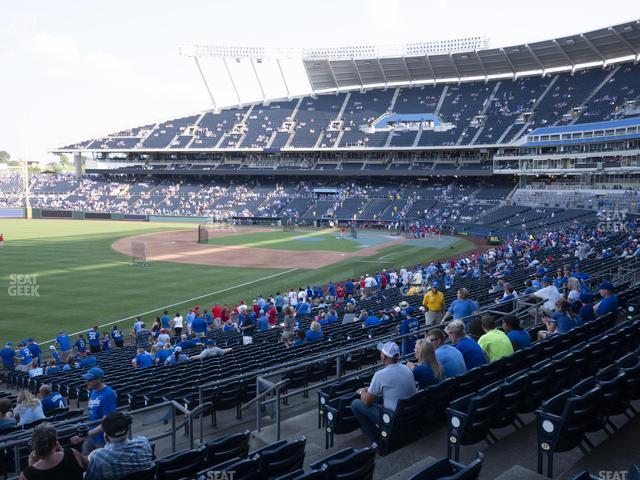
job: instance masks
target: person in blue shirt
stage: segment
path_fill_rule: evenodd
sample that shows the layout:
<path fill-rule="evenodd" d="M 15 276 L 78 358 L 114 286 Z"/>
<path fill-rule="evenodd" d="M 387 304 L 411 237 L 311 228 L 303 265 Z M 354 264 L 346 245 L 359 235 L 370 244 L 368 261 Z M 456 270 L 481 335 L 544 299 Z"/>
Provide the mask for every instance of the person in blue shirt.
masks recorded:
<path fill-rule="evenodd" d="M 520 320 L 515 316 L 510 315 L 503 318 L 502 326 L 504 331 L 510 340 L 514 348 L 514 351 L 525 349 L 531 346 L 531 339 L 528 331 L 525 330 L 521 327 Z"/>
<path fill-rule="evenodd" d="M 102 351 L 108 351 L 110 350 L 110 346 L 111 338 L 108 333 L 109 332 L 103 332 L 103 334 L 100 340 L 101 341 L 101 345 Z"/>
<path fill-rule="evenodd" d="M 344 284 L 345 292 L 347 296 L 351 295 L 352 296 L 354 294 L 355 290 L 354 280 L 352 279 L 350 280 L 349 280 Z"/>
<path fill-rule="evenodd" d="M 410 316 L 405 316 L 402 321 L 400 327 L 399 331 L 400 335 L 404 335 L 411 334 L 402 341 L 401 345 L 401 349 L 403 356 L 414 350 L 417 336 L 417 332 L 420 327 L 420 322 L 417 318 Z"/>
<path fill-rule="evenodd" d="M 193 333 L 197 334 L 199 336 L 205 336 L 207 331 L 207 324 L 206 320 L 203 316 L 199 316 L 193 320 L 191 328 Z"/>
<path fill-rule="evenodd" d="M 369 311 L 367 317 L 363 323 L 363 328 L 368 328 L 378 326 L 380 323 L 380 319 L 378 316 L 374 315 L 373 311 Z"/>
<path fill-rule="evenodd" d="M 187 335 L 183 334 L 181 338 L 181 342 L 176 345 L 176 346 L 180 346 L 182 350 L 183 350 L 195 347 L 199 345 L 200 343 L 196 337 L 196 333 L 193 333 L 190 339 Z"/>
<path fill-rule="evenodd" d="M 323 333 L 321 329 L 321 325 L 316 321 L 312 321 L 309 329 L 305 335 L 308 342 L 320 341 L 323 337 Z"/>
<path fill-rule="evenodd" d="M 31 351 L 27 347 L 26 342 L 21 342 L 19 346 L 19 350 L 17 356 L 19 364 L 15 369 L 22 371 L 29 371 L 33 359 L 31 355 Z"/>
<path fill-rule="evenodd" d="M 28 342 L 27 347 L 31 353 L 32 358 L 37 359 L 39 367 L 41 363 L 42 352 L 40 346 L 35 342 L 33 338 L 29 337 L 26 342 Z"/>
<path fill-rule="evenodd" d="M 154 360 L 154 364 L 159 365 L 164 365 L 168 357 L 172 355 L 174 350 L 169 343 L 165 344 L 162 342 L 157 342 L 152 350 L 153 352 L 155 348 Z"/>
<path fill-rule="evenodd" d="M 611 313 L 615 315 L 617 313 L 618 305 L 618 298 L 613 293 L 614 288 L 611 282 L 606 281 L 599 284 L 599 292 L 602 298 L 594 307 L 594 310 L 597 316 L 600 317 Z"/>
<path fill-rule="evenodd" d="M 467 369 L 463 355 L 459 350 L 452 346 L 445 343 L 445 334 L 440 328 L 433 328 L 427 332 L 426 339 L 432 343 L 435 349 L 437 359 L 442 367 L 445 379 L 466 373 Z"/>
<path fill-rule="evenodd" d="M 580 323 L 584 323 L 592 321 L 596 319 L 596 316 L 592 302 L 593 302 L 593 295 L 586 293 L 580 293 L 580 308 L 578 314 Z"/>
<path fill-rule="evenodd" d="M 87 336 L 88 342 L 90 348 L 90 352 L 95 354 L 100 351 L 100 334 L 97 325 L 87 332 Z"/>
<path fill-rule="evenodd" d="M 64 353 L 68 352 L 72 350 L 71 341 L 70 337 L 63 331 L 60 331 L 59 334 L 56 339 L 56 342 L 62 352 Z"/>
<path fill-rule="evenodd" d="M 310 313 L 310 305 L 308 302 L 304 301 L 303 302 L 299 302 L 296 306 L 296 311 L 297 315 L 304 315 Z"/>
<path fill-rule="evenodd" d="M 167 310 L 165 310 L 161 318 L 161 322 L 162 328 L 167 329 L 167 330 L 171 328 L 171 319 Z"/>
<path fill-rule="evenodd" d="M 53 410 L 66 408 L 67 406 L 63 396 L 58 392 L 53 392 L 51 386 L 47 384 L 44 384 L 40 387 L 38 396 L 41 402 L 43 411 L 46 415 Z"/>
<path fill-rule="evenodd" d="M 86 342 L 82 334 L 79 334 L 74 344 L 75 349 L 76 347 L 77 353 L 84 354 L 86 351 Z"/>
<path fill-rule="evenodd" d="M 329 324 L 334 323 L 338 321 L 338 317 L 336 311 L 332 309 L 330 309 L 327 314 L 324 320 L 325 324 Z"/>
<path fill-rule="evenodd" d="M 89 400 L 87 406 L 89 421 L 97 421 L 101 420 L 109 414 L 116 411 L 117 407 L 117 397 L 115 391 L 104 383 L 104 373 L 102 369 L 95 367 L 88 370 L 82 377 L 87 383 L 87 388 L 90 392 Z M 105 443 L 102 427 L 99 424 L 89 430 L 86 437 L 75 435 L 70 440 L 72 444 L 77 445 L 82 444 L 82 453 L 86 456 L 95 449 L 103 447 Z"/>
<path fill-rule="evenodd" d="M 277 292 L 275 297 L 274 299 L 274 303 L 276 307 L 277 312 L 279 313 L 281 312 L 284 305 L 284 299 L 280 292 Z"/>
<path fill-rule="evenodd" d="M 7 370 L 13 370 L 15 366 L 15 362 L 14 360 L 16 356 L 16 352 L 13 348 L 12 342 L 7 342 L 4 348 L 0 352 L 0 357 L 2 360 L 3 368 Z"/>
<path fill-rule="evenodd" d="M 444 374 L 442 367 L 436 358 L 434 346 L 424 338 L 417 341 L 414 348 L 416 359 L 416 363 L 408 362 L 407 367 L 413 371 L 414 378 L 417 383 L 419 388 L 423 389 L 429 386 L 437 384 L 443 380 Z"/>
<path fill-rule="evenodd" d="M 457 293 L 457 299 L 453 301 L 442 319 L 442 323 L 452 318 L 455 320 L 460 320 L 464 318 L 465 325 L 471 320 L 471 316 L 478 310 L 478 303 L 467 298 L 469 293 L 466 288 L 460 288 Z"/>
<path fill-rule="evenodd" d="M 57 373 L 62 371 L 62 369 L 58 364 L 55 359 L 51 358 L 48 363 L 48 366 L 46 367 L 45 374 L 47 375 Z"/>
<path fill-rule="evenodd" d="M 336 287 L 334 283 L 333 282 L 329 282 L 327 289 L 327 299 L 330 303 L 331 302 L 335 301 L 336 297 Z"/>
<path fill-rule="evenodd" d="M 546 324 L 547 330 L 538 331 L 538 338 L 543 339 L 550 335 L 558 333 L 566 333 L 578 325 L 578 324 L 567 300 L 561 297 L 556 303 L 556 306 L 550 317 L 542 317 L 542 323 Z"/>
<path fill-rule="evenodd" d="M 97 360 L 95 356 L 88 354 L 88 355 L 80 360 L 80 367 L 92 367 L 97 365 Z"/>
<path fill-rule="evenodd" d="M 466 327 L 461 320 L 454 320 L 445 327 L 445 331 L 454 347 L 461 353 L 467 370 L 483 365 L 487 364 L 488 360 L 483 350 L 478 344 L 476 340 L 466 335 Z"/>
<path fill-rule="evenodd" d="M 152 355 L 147 352 L 144 348 L 137 348 L 137 354 L 132 360 L 133 368 L 137 368 L 144 369 L 152 366 L 154 362 Z"/>
<path fill-rule="evenodd" d="M 296 333 L 296 339 L 292 342 L 291 346 L 295 347 L 303 345 L 307 343 L 307 340 L 305 332 L 299 329 Z"/>
<path fill-rule="evenodd" d="M 56 345 L 50 345 L 49 349 L 50 351 L 51 358 L 55 360 L 57 363 L 61 363 L 61 357 L 58 351 L 55 346 Z"/>
<path fill-rule="evenodd" d="M 117 326 L 118 325 L 114 325 L 111 334 L 112 339 L 113 339 L 115 344 L 117 348 L 122 348 L 124 344 L 124 340 L 122 332 Z"/>
<path fill-rule="evenodd" d="M 257 327 L 259 331 L 267 331 L 269 328 L 268 316 L 266 315 L 265 314 L 263 310 L 259 310 L 260 315 L 257 321 Z"/>

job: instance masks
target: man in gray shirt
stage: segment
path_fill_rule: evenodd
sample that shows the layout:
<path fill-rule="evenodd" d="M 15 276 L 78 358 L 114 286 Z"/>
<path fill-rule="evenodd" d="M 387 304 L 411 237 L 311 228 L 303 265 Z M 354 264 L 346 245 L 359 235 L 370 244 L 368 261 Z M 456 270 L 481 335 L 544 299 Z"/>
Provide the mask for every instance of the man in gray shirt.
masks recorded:
<path fill-rule="evenodd" d="M 416 392 L 415 380 L 412 371 L 406 366 L 398 362 L 400 355 L 399 348 L 395 342 L 378 343 L 381 360 L 385 367 L 375 373 L 369 387 L 359 389 L 356 393 L 360 395 L 360 399 L 354 399 L 351 405 L 354 415 L 360 424 L 361 429 L 371 442 L 376 442 L 379 435 L 379 429 L 377 425 L 380 415 L 381 402 L 385 409 L 395 411 L 398 401 L 413 396 Z"/>
<path fill-rule="evenodd" d="M 200 354 L 196 355 L 190 357 L 191 360 L 202 360 L 206 358 L 217 356 L 223 356 L 228 353 L 232 352 L 232 348 L 228 348 L 224 349 L 217 347 L 215 341 L 212 339 L 208 339 L 206 342 L 206 348 L 202 350 Z"/>

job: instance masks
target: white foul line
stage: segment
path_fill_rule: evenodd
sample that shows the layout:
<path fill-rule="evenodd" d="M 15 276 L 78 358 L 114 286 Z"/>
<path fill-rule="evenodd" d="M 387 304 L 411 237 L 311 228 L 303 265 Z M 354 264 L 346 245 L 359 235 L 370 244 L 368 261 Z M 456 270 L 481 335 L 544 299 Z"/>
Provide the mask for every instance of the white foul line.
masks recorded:
<path fill-rule="evenodd" d="M 381 259 L 382 259 L 395 254 L 399 252 L 393 252 L 388 254 L 387 254 L 380 257 L 378 258 Z"/>
<path fill-rule="evenodd" d="M 282 272 L 244 283 L 206 294 L 169 305 L 144 312 L 101 325 L 98 326 L 101 328 L 129 320 L 140 316 L 147 315 L 154 312 L 167 309 L 172 307 L 204 298 L 210 296 L 222 293 L 269 279 L 290 273 L 299 269 L 297 268 L 293 268 Z M 88 331 L 88 329 L 68 334 L 70 336 L 77 335 Z M 42 345 L 56 341 L 54 338 L 40 343 Z"/>

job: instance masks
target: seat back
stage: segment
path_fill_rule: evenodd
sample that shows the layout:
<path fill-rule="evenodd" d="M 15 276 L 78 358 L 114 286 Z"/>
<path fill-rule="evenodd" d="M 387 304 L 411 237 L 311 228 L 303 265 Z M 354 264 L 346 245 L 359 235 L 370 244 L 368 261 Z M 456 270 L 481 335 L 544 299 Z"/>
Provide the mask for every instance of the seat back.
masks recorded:
<path fill-rule="evenodd" d="M 204 450 L 187 449 L 156 461 L 157 475 L 157 480 L 178 480 L 196 473 L 202 468 L 204 460 Z"/>
<path fill-rule="evenodd" d="M 244 432 L 223 437 L 206 443 L 205 448 L 205 465 L 208 467 L 222 463 L 234 458 L 243 458 L 247 456 L 249 448 L 250 430 Z"/>
<path fill-rule="evenodd" d="M 269 479 L 278 477 L 293 471 L 301 469 L 304 461 L 305 453 L 306 438 L 302 437 L 296 440 L 279 444 L 273 448 L 266 447 L 260 451 L 257 455 L 259 462 L 259 472 L 262 478 Z"/>
<path fill-rule="evenodd" d="M 325 471 L 329 480 L 372 480 L 375 467 L 375 450 L 369 447 L 357 450 L 344 457 L 330 460 L 322 465 L 322 470 Z"/>
<path fill-rule="evenodd" d="M 257 458 L 251 458 L 243 459 L 235 458 L 221 464 L 209 468 L 198 473 L 195 478 L 197 480 L 207 480 L 217 477 L 211 472 L 215 472 L 222 479 L 222 473 L 228 473 L 233 472 L 233 480 L 258 480 L 262 478 L 259 473 L 259 462 Z M 230 474 L 228 477 L 231 478 Z"/>
<path fill-rule="evenodd" d="M 156 476 L 156 465 L 146 470 L 137 471 L 120 477 L 116 480 L 155 480 Z"/>

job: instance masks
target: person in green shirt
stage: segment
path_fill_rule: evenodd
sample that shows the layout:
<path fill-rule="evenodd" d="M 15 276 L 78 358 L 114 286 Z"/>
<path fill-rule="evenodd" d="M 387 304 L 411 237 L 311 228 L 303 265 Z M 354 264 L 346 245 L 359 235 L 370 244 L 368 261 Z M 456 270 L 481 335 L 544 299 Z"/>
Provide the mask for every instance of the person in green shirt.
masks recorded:
<path fill-rule="evenodd" d="M 490 363 L 510 355 L 514 353 L 513 346 L 508 336 L 503 332 L 496 329 L 496 319 L 490 315 L 485 315 L 481 318 L 483 331 L 486 333 L 479 338 L 478 343 L 484 351 L 489 359 Z"/>

